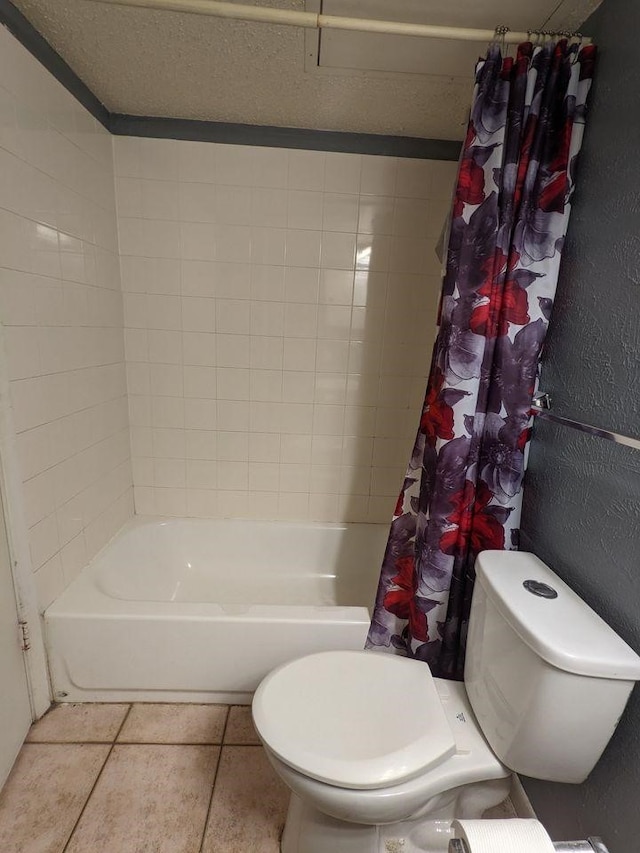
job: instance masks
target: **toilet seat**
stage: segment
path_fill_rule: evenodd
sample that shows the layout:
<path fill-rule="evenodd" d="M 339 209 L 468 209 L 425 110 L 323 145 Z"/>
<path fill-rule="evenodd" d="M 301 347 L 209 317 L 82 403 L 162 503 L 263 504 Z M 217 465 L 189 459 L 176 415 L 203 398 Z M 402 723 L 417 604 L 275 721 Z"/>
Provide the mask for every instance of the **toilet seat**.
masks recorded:
<path fill-rule="evenodd" d="M 254 696 L 253 714 L 256 727 L 267 748 L 286 765 L 311 778 L 339 788 L 374 789 L 397 785 L 443 763 L 455 753 L 456 745 L 431 673 L 423 662 L 365 651 L 333 651 L 308 656 L 290 662 L 273 671 L 260 685 Z"/>

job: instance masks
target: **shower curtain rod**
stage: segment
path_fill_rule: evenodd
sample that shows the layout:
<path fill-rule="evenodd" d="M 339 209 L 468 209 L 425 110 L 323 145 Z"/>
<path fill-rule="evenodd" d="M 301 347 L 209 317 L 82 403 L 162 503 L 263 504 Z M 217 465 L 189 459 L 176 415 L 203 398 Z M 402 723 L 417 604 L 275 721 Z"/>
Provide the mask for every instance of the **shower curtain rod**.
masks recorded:
<path fill-rule="evenodd" d="M 90 0 L 107 4 L 179 12 L 247 21 L 295 26 L 312 29 L 336 29 L 376 33 L 479 42 L 489 42 L 496 40 L 506 44 L 517 44 L 530 39 L 532 35 L 573 35 L 569 33 L 547 33 L 542 31 L 512 32 L 503 26 L 496 30 L 440 26 L 338 16 L 319 13 L 231 3 L 223 0 Z M 591 44 L 591 39 L 575 34 L 585 44 Z"/>

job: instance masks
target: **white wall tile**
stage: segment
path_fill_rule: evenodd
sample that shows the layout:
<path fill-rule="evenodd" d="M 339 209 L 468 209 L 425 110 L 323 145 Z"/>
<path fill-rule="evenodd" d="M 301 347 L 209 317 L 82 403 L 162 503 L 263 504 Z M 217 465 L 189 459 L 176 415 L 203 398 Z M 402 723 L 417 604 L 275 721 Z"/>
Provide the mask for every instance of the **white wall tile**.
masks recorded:
<path fill-rule="evenodd" d="M 216 300 L 216 331 L 220 333 L 231 334 L 245 335 L 249 333 L 251 329 L 251 306 L 248 300 L 221 299 Z"/>
<path fill-rule="evenodd" d="M 147 323 L 147 328 L 161 330 L 175 330 L 181 328 L 181 301 L 179 296 L 155 295 L 147 295 L 146 305 Z"/>
<path fill-rule="evenodd" d="M 179 204 L 178 189 L 179 185 L 176 181 L 162 180 L 145 180 L 141 181 L 141 215 L 146 218 L 155 219 L 160 219 L 176 221 L 179 216 Z"/>
<path fill-rule="evenodd" d="M 153 395 L 160 396 L 178 397 L 183 395 L 184 391 L 184 377 L 183 370 L 180 365 L 162 364 L 164 365 L 151 364 L 149 367 L 149 393 Z"/>
<path fill-rule="evenodd" d="M 289 153 L 288 186 L 292 189 L 323 191 L 324 183 L 326 156 L 325 152 L 319 151 L 291 150 Z"/>
<path fill-rule="evenodd" d="M 277 189 L 254 187 L 251 192 L 250 197 L 250 225 L 261 227 L 286 228 L 288 219 L 287 213 L 288 205 L 287 192 L 283 189 Z"/>
<path fill-rule="evenodd" d="M 359 198 L 358 194 L 334 193 L 325 193 L 324 198 L 322 228 L 326 231 L 332 231 L 356 233 L 358 226 L 359 204 Z"/>
<path fill-rule="evenodd" d="M 324 231 L 322 238 L 321 267 L 326 268 L 352 270 L 354 266 L 354 260 L 356 248 L 356 237 L 355 233 L 342 233 L 330 232 Z"/>
<path fill-rule="evenodd" d="M 186 482 L 189 489 L 215 489 L 217 486 L 217 463 L 214 461 L 200 460 L 187 460 L 186 465 Z"/>
<path fill-rule="evenodd" d="M 286 225 L 292 229 L 306 229 L 321 230 L 323 226 L 323 206 L 325 197 L 323 193 L 306 190 L 289 190 L 287 197 L 287 210 Z"/>
<path fill-rule="evenodd" d="M 180 364 L 182 360 L 182 336 L 180 332 L 154 329 L 150 329 L 147 333 L 148 351 L 148 358 L 151 363 L 174 364 Z"/>
<path fill-rule="evenodd" d="M 237 334 L 216 334 L 216 364 L 222 367 L 241 368 L 250 366 L 250 339 L 249 335 Z"/>
<path fill-rule="evenodd" d="M 217 405 L 217 424 L 219 430 L 234 431 L 248 431 L 250 419 L 250 403 L 247 401 L 236 401 L 218 400 Z"/>
<path fill-rule="evenodd" d="M 216 259 L 221 262 L 232 263 L 249 263 L 251 259 L 251 230 L 248 226 L 232 225 L 220 225 L 216 227 L 215 237 Z"/>
<path fill-rule="evenodd" d="M 217 437 L 217 448 L 218 460 L 228 462 L 228 461 L 245 462 L 249 460 L 249 434 L 246 432 L 229 432 L 219 431 Z"/>
<path fill-rule="evenodd" d="M 319 303 L 351 306 L 353 302 L 354 271 L 351 269 L 344 270 L 340 269 L 322 269 L 320 274 Z"/>
<path fill-rule="evenodd" d="M 317 335 L 319 339 L 328 339 L 348 341 L 350 336 L 352 310 L 350 306 L 344 305 L 320 305 L 318 308 L 317 325 Z"/>
<path fill-rule="evenodd" d="M 203 297 L 214 297 L 216 294 L 216 284 L 218 271 L 214 263 L 195 259 L 183 259 L 181 263 L 179 282 L 181 281 L 182 296 Z"/>
<path fill-rule="evenodd" d="M 181 223 L 180 232 L 180 257 L 186 260 L 193 260 L 214 261 L 217 257 L 216 250 L 217 230 L 215 226 L 207 223 L 186 221 Z M 121 249 L 124 254 L 131 253 Z M 121 246 L 122 244 L 122 231 L 121 233 Z"/>
<path fill-rule="evenodd" d="M 284 339 L 284 356 L 283 365 L 285 370 L 300 371 L 315 371 L 316 367 L 316 350 L 317 344 L 315 334 L 311 339 L 292 337 Z"/>
<path fill-rule="evenodd" d="M 285 287 L 284 283 L 285 279 L 285 268 L 282 266 L 277 266 L 261 264 L 253 264 L 251 270 L 251 288 L 250 295 L 252 300 L 263 301 L 281 301 L 284 299 Z"/>
<path fill-rule="evenodd" d="M 207 332 L 185 332 L 182 336 L 182 359 L 185 365 L 198 366 L 208 366 L 213 367 L 216 363 L 216 336 Z"/>
<path fill-rule="evenodd" d="M 316 374 L 312 372 L 292 371 L 284 371 L 282 375 L 282 399 L 284 402 L 301 403 L 310 403 L 314 402 Z"/>
<path fill-rule="evenodd" d="M 258 187 L 283 188 L 287 186 L 288 174 L 289 150 L 282 148 L 252 147 L 251 151 L 252 155 L 251 176 L 252 185 Z"/>
<path fill-rule="evenodd" d="M 224 185 L 228 184 L 240 186 L 251 186 L 253 182 L 253 149 L 248 146 L 238 146 L 221 144 L 216 146 L 215 165 L 215 175 L 216 183 Z"/>
<path fill-rule="evenodd" d="M 61 563 L 60 554 L 56 554 L 46 563 L 39 568 L 35 573 L 35 578 L 38 600 L 39 609 L 42 612 L 61 594 L 65 587 L 65 581 Z"/>
<path fill-rule="evenodd" d="M 281 436 L 277 434 L 253 432 L 248 435 L 248 457 L 250 462 L 280 462 Z"/>
<path fill-rule="evenodd" d="M 215 429 L 217 421 L 217 400 L 197 398 L 198 399 L 185 398 L 184 403 L 184 424 L 187 431 L 194 430 L 204 430 L 209 431 Z"/>
<path fill-rule="evenodd" d="M 185 182 L 192 181 L 198 183 L 215 182 L 216 171 L 215 167 L 217 146 L 203 142 L 183 141 L 177 146 L 178 152 L 178 172 L 180 181 Z M 127 137 L 119 137 L 114 140 L 116 153 L 116 171 L 117 169 L 118 147 L 122 139 L 127 139 Z"/>
<path fill-rule="evenodd" d="M 224 516 L 224 505 L 221 511 L 217 490 L 211 489 L 205 489 L 189 488 L 187 491 L 187 512 L 190 517 L 208 518 L 217 517 L 220 515 Z"/>
<path fill-rule="evenodd" d="M 155 508 L 155 512 L 160 515 L 176 517 L 185 517 L 187 510 L 187 494 L 186 489 L 172 488 L 154 488 Z"/>
<path fill-rule="evenodd" d="M 0 34 L 0 54 L 13 57 L 6 70 L 0 92 L 0 195 L 3 200 L 0 215 L 0 309 L 2 313 L 2 348 L 7 362 L 17 451 L 23 482 L 23 500 L 41 609 L 48 605 L 95 554 L 98 528 L 109 538 L 128 517 L 121 498 L 132 489 L 128 436 L 122 304 L 114 194 L 114 165 L 109 134 L 4 30 Z M 153 227 L 146 222 L 141 179 L 141 145 L 124 143 L 117 155 L 125 248 L 141 257 L 171 246 L 171 233 L 163 234 L 163 248 Z M 134 365 L 148 360 L 147 340 L 140 335 L 129 340 L 132 382 L 139 395 L 143 389 L 142 377 Z M 145 198 L 166 216 L 169 194 L 147 192 Z M 137 269 L 128 266 L 129 292 L 134 293 Z M 128 311 L 128 322 L 141 320 L 133 303 Z"/>
<path fill-rule="evenodd" d="M 196 429 L 187 429 L 185 437 L 185 454 L 187 459 L 196 459 L 214 461 L 217 457 L 217 434 L 214 430 Z"/>
<path fill-rule="evenodd" d="M 396 182 L 399 161 L 392 157 L 368 156 L 364 155 L 361 159 L 361 175 L 360 192 L 364 195 L 387 196 L 393 197 L 396 193 Z"/>
<path fill-rule="evenodd" d="M 316 370 L 322 372 L 340 372 L 346 375 L 348 370 L 349 360 L 349 340 L 342 340 L 328 339 L 326 340 L 318 340 L 316 351 Z"/>
<path fill-rule="evenodd" d="M 249 263 L 227 262 L 220 261 L 214 266 L 215 280 L 215 295 L 220 298 L 239 299 L 250 299 L 250 281 L 251 267 Z"/>
<path fill-rule="evenodd" d="M 250 367 L 262 367 L 270 369 L 281 369 L 283 365 L 284 351 L 284 339 L 279 337 L 256 336 L 252 335 L 250 341 Z"/>
<path fill-rule="evenodd" d="M 183 390 L 185 398 L 207 398 L 215 400 L 217 395 L 216 368 L 211 366 L 191 366 L 185 365 L 183 371 Z"/>
<path fill-rule="evenodd" d="M 285 264 L 286 244 L 287 231 L 283 228 L 263 227 L 251 227 L 251 260 L 253 264 L 281 265 Z"/>
<path fill-rule="evenodd" d="M 271 518 L 385 521 L 392 508 L 391 491 L 399 489 L 422 399 L 439 280 L 432 250 L 444 217 L 455 172 L 450 164 L 334 153 L 181 142 L 158 147 L 116 140 L 115 150 L 121 239 L 129 391 L 132 396 L 132 446 L 136 455 L 136 505 L 158 512 Z M 22 300 L 8 287 L 5 296 L 26 319 L 33 318 L 35 289 Z M 145 257 L 164 238 L 163 257 Z M 29 424 L 37 424 L 41 414 L 36 405 L 29 414 Z M 66 266 L 80 277 L 83 268 L 70 258 Z M 145 151 L 151 152 L 150 165 L 143 163 Z M 47 301 L 57 306 L 55 290 Z"/>
<path fill-rule="evenodd" d="M 316 230 L 295 230 L 289 229 L 286 233 L 286 265 L 289 267 L 317 267 L 320 265 L 321 243 L 322 234 Z"/>
<path fill-rule="evenodd" d="M 217 222 L 218 189 L 213 184 L 205 183 L 189 183 L 181 182 L 179 186 L 178 196 L 179 200 L 178 204 L 179 216 L 182 221 L 212 223 Z"/>
<path fill-rule="evenodd" d="M 330 152 L 326 155 L 324 188 L 326 192 L 360 193 L 360 180 L 362 159 L 360 155 L 356 155 Z"/>
<path fill-rule="evenodd" d="M 252 190 L 247 187 L 232 187 L 220 186 L 216 188 L 215 201 L 215 221 L 221 224 L 234 225 L 251 225 L 252 201 Z"/>

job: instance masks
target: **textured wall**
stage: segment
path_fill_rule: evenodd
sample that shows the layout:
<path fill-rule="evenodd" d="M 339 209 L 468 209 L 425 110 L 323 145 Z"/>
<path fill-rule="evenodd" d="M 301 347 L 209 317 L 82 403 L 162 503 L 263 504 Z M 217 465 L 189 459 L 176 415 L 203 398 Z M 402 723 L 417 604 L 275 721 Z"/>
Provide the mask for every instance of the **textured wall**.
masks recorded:
<path fill-rule="evenodd" d="M 637 367 L 640 338 L 640 172 L 636 152 L 640 129 L 640 113 L 637 102 L 640 79 L 635 36 L 640 26 L 640 6 L 620 0 L 607 0 L 584 28 L 595 36 L 600 55 L 575 200 L 544 365 L 542 387 L 551 393 L 555 410 L 581 420 L 634 436 L 640 435 L 640 372 Z M 543 423 L 536 424 L 523 511 L 524 545 L 550 564 L 640 653 L 640 452 Z M 639 848 L 640 820 L 637 803 L 640 786 L 640 696 L 637 689 L 610 746 L 587 782 L 580 786 L 553 785 L 525 779 L 525 787 L 539 816 L 556 839 L 601 834 L 612 853 L 626 853 Z"/>

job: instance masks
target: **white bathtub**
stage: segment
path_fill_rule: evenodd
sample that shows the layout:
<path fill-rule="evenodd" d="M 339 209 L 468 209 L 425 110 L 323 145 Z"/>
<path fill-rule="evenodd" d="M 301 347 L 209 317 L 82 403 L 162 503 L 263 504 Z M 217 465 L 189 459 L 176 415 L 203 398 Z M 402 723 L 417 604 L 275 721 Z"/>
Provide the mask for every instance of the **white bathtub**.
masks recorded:
<path fill-rule="evenodd" d="M 388 531 L 385 525 L 303 524 L 233 520 L 159 520 L 135 518 L 109 543 L 45 612 L 45 630 L 54 695 L 58 701 L 141 701 L 248 702 L 262 677 L 282 662 L 314 651 L 343 648 L 363 648 Z"/>

